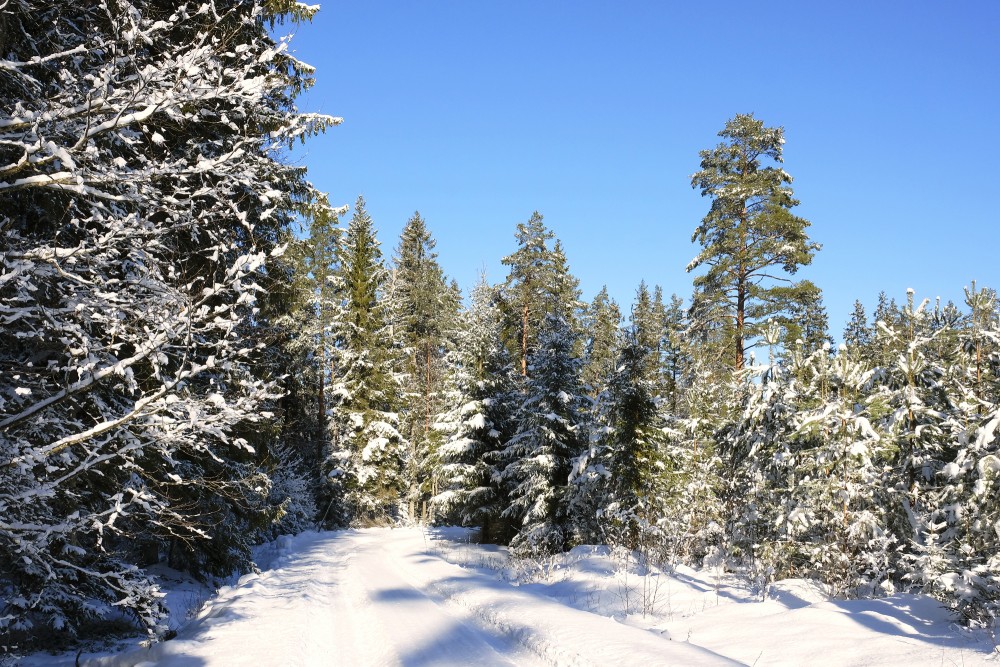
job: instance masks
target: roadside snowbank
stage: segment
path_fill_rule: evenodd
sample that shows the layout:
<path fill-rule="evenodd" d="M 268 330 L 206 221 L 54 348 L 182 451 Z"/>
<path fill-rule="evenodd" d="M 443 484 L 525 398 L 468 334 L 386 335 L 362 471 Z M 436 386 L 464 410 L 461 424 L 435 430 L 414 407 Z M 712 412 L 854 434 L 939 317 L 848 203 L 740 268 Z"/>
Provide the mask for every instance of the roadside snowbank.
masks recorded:
<path fill-rule="evenodd" d="M 445 559 L 518 586 L 520 590 L 605 617 L 711 651 L 746 665 L 962 665 L 997 665 L 1000 657 L 988 632 L 971 632 L 959 626 L 938 602 L 929 597 L 901 594 L 874 600 L 831 600 L 814 581 L 788 580 L 772 584 L 763 601 L 736 578 L 711 571 L 679 567 L 670 574 L 640 569 L 625 555 L 601 546 L 582 546 L 542 564 L 526 564 L 508 559 L 505 548 L 465 543 L 469 536 L 454 528 L 433 533 L 432 549 Z"/>

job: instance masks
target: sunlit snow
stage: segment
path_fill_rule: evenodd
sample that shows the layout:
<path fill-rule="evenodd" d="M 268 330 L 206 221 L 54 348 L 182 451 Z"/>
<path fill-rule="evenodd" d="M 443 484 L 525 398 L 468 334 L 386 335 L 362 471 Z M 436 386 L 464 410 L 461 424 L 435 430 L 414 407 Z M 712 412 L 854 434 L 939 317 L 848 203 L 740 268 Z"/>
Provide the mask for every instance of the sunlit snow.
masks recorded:
<path fill-rule="evenodd" d="M 396 528 L 288 535 L 257 550 L 261 573 L 247 575 L 223 588 L 185 621 L 183 605 L 203 595 L 189 583 L 163 580 L 177 611 L 175 639 L 150 646 L 137 645 L 118 653 L 82 654 L 80 664 L 105 667 L 150 666 L 366 665 L 819 665 L 994 665 L 994 645 L 985 634 L 961 630 L 937 602 L 926 596 L 900 595 L 871 600 L 830 600 L 816 583 L 795 579 L 775 583 L 762 596 L 736 579 L 712 569 L 677 568 L 671 573 L 642 569 L 626 552 L 586 545 L 544 561 L 510 560 L 504 547 L 471 544 L 465 529 Z M 23 661 L 24 667 L 73 666 L 75 655 L 50 656 L 38 654 Z"/>

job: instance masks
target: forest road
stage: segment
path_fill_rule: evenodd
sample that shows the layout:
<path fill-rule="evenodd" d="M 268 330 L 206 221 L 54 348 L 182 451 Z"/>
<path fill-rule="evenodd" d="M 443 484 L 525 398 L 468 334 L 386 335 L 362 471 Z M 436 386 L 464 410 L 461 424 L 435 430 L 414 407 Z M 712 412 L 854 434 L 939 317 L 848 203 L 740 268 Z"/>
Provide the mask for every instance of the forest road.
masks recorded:
<path fill-rule="evenodd" d="M 176 638 L 148 648 L 83 662 L 96 667 L 151 667 L 382 666 L 607 665 L 668 665 L 737 664 L 691 644 L 667 641 L 652 633 L 625 626 L 604 617 L 571 608 L 496 579 L 487 572 L 446 563 L 429 535 L 417 527 L 314 533 L 278 539 L 259 574 L 248 574 L 207 602 L 198 615 L 180 629 Z"/>

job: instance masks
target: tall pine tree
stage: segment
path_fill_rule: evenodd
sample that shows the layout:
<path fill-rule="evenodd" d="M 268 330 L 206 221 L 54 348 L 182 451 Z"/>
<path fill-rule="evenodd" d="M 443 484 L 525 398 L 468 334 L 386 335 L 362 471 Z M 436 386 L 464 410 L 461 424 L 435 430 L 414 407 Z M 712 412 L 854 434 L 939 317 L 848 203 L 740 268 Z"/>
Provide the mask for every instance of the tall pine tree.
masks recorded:
<path fill-rule="evenodd" d="M 821 246 L 810 241 L 806 233 L 809 222 L 792 214 L 790 209 L 800 203 L 792 197 L 791 176 L 779 167 L 764 162 L 782 163 L 784 132 L 782 128 L 769 128 L 751 115 L 740 114 L 730 120 L 719 134 L 725 140 L 713 149 L 701 151 L 701 169 L 692 176 L 692 185 L 712 200 L 711 208 L 691 238 L 703 248 L 689 265 L 688 272 L 706 266 L 705 272 L 695 277 L 694 311 L 701 317 L 723 325 L 734 368 L 743 369 L 747 350 L 753 347 L 764 323 L 776 315 L 787 311 L 795 304 L 804 304 L 816 296 L 817 288 L 809 281 L 794 282 L 790 277 L 802 266 L 811 263 L 813 254 Z"/>
<path fill-rule="evenodd" d="M 273 346 L 276 354 L 281 355 L 284 394 L 279 402 L 282 429 L 279 436 L 285 451 L 300 465 L 308 469 L 312 495 L 324 506 L 330 503 L 329 488 L 322 475 L 322 467 L 329 438 L 330 389 L 333 382 L 337 338 L 343 316 L 343 285 L 338 267 L 343 235 L 338 216 L 343 211 L 331 209 L 324 196 L 317 203 L 306 209 L 304 235 L 300 238 L 291 239 L 285 256 L 288 261 L 287 284 L 275 295 L 286 311 L 278 323 L 288 333 Z M 284 475 L 290 465 L 283 461 L 274 472 Z"/>
<path fill-rule="evenodd" d="M 562 318 L 575 333 L 578 328 L 579 292 L 578 282 L 570 273 L 564 252 L 558 239 L 550 249 L 549 242 L 555 238 L 554 233 L 545 227 L 542 217 L 536 210 L 527 223 L 518 224 L 516 234 L 518 246 L 516 251 L 501 261 L 511 268 L 501 293 L 505 323 L 505 336 L 512 352 L 519 361 L 522 375 L 528 375 L 528 360 L 536 345 L 542 321 L 549 314 Z"/>

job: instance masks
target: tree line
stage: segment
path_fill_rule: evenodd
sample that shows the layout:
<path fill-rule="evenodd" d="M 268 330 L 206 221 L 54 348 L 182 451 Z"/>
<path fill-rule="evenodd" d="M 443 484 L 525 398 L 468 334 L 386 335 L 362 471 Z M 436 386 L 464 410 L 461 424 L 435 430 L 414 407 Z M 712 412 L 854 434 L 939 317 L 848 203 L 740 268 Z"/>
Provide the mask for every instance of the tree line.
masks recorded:
<path fill-rule="evenodd" d="M 561 243 L 538 212 L 517 226 L 502 283 L 479 282 L 466 298 L 439 263 L 427 221 L 414 213 L 387 259 L 363 197 L 349 209 L 335 209 L 285 157 L 289 143 L 336 125 L 340 119 L 300 113 L 293 104 L 313 75 L 271 33 L 278 22 L 307 20 L 312 10 L 294 2 L 110 3 L 9 0 L 0 27 L 0 91 L 14 104 L 0 113 L 0 545 L 0 642 L 10 651 L 141 627 L 161 637 L 165 611 L 149 566 L 162 562 L 205 578 L 252 568 L 251 547 L 284 532 L 421 521 L 476 525 L 484 541 L 508 544 L 516 557 L 538 557 L 596 541 L 634 550 L 660 564 L 718 565 L 743 574 L 761 591 L 776 578 L 814 576 L 845 597 L 913 590 L 933 594 L 975 624 L 996 618 L 1000 508 L 997 504 L 1000 334 L 996 293 L 972 284 L 962 305 L 881 299 L 871 321 L 858 302 L 838 348 L 833 345 L 819 287 L 796 276 L 817 251 L 782 165 L 784 132 L 746 113 L 727 121 L 716 147 L 703 151 L 691 184 L 710 202 L 694 232 L 693 291 L 687 300 L 642 282 L 626 315 L 604 289 L 586 303 Z"/>
<path fill-rule="evenodd" d="M 300 363 L 308 370 L 320 358 L 326 373 L 298 389 L 299 422 L 312 424 L 315 458 L 304 467 L 318 473 L 317 500 L 326 527 L 429 521 L 475 525 L 484 541 L 509 544 L 515 557 L 540 557 L 583 543 L 611 543 L 664 563 L 718 564 L 743 573 L 762 592 L 772 579 L 804 576 L 822 580 L 836 595 L 867 596 L 914 589 L 938 596 L 972 623 L 986 623 L 995 615 L 995 542 L 999 517 L 992 508 L 996 471 L 998 312 L 995 292 L 972 284 L 963 305 L 917 302 L 911 291 L 901 305 L 881 293 L 872 322 L 859 302 L 842 335 L 845 344 L 834 348 L 819 287 L 795 276 L 820 248 L 806 233 L 810 223 L 795 214 L 790 175 L 781 168 L 784 133 L 749 115 L 737 115 L 722 128 L 720 145 L 704 152 L 692 183 L 711 202 L 692 238 L 702 249 L 689 268 L 695 275 L 689 301 L 641 283 L 626 316 L 604 289 L 585 303 L 560 241 L 537 212 L 516 227 L 513 252 L 502 260 L 508 275 L 497 285 L 481 279 L 465 305 L 434 254 L 434 240 L 418 212 L 407 222 L 391 260 L 382 261 L 371 220 L 359 198 L 339 244 L 319 270 L 313 253 L 338 234 L 330 218 L 319 221 L 291 247 L 311 329 L 300 328 Z"/>

